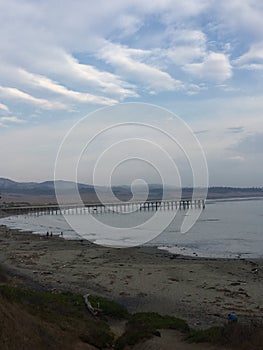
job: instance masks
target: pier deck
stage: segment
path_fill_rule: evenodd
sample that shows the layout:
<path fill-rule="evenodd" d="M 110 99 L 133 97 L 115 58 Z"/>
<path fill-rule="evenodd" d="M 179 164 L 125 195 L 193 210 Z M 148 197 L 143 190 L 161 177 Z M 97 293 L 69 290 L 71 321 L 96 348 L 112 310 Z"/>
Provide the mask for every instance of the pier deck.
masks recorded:
<path fill-rule="evenodd" d="M 152 210 L 156 210 L 181 209 L 200 208 L 205 209 L 205 199 L 181 199 L 179 200 L 152 200 L 132 202 L 129 201 L 125 202 L 105 203 L 83 203 L 82 205 L 78 204 L 65 204 L 61 205 L 55 204 L 48 205 L 30 206 L 11 206 L 3 207 L 0 209 L 6 213 L 18 215 L 21 214 L 40 214 L 45 215 L 68 214 L 73 215 L 89 213 L 95 214 L 98 213 L 104 213 L 112 211 L 117 212 L 128 213 L 133 211 Z"/>

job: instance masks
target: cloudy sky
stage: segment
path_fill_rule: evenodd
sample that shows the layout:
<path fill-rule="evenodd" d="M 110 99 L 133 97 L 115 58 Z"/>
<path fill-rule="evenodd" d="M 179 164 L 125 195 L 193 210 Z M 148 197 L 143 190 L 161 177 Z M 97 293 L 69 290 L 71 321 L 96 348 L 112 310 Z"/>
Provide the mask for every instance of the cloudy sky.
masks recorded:
<path fill-rule="evenodd" d="M 256 0 L 111 0 L 60 1 L 0 0 L 0 142 L 1 176 L 23 181 L 52 179 L 57 150 L 66 131 L 80 118 L 98 108 L 115 105 L 121 102 L 139 102 L 152 103 L 170 110 L 189 124 L 202 144 L 209 166 L 210 185 L 263 186 L 263 2 Z"/>

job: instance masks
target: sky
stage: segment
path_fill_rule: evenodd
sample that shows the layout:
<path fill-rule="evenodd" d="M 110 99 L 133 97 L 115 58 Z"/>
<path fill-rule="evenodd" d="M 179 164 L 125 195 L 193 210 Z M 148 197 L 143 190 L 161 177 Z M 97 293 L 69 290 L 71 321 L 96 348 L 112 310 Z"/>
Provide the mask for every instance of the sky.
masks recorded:
<path fill-rule="evenodd" d="M 58 1 L 0 0 L 0 153 L 1 167 L 0 176 L 20 181 L 42 181 L 53 178 L 54 164 L 59 146 L 68 130 L 82 117 L 99 109 L 129 102 L 153 104 L 166 109 L 177 115 L 189 125 L 200 142 L 207 159 L 210 185 L 239 186 L 263 186 L 263 2 L 256 0 L 134 0 Z M 116 177 L 115 182 L 124 183 L 130 176 L 130 170 L 126 171 Z M 87 126 L 91 129 L 101 122 L 99 114 Z M 90 178 L 83 173 L 80 180 L 90 183 Z M 122 121 L 116 117 L 115 122 Z"/>

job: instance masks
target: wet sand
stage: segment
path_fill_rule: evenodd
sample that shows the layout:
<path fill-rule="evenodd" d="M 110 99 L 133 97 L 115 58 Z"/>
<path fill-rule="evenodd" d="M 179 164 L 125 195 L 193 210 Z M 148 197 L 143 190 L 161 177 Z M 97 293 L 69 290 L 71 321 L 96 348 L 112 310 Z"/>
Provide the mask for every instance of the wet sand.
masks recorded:
<path fill-rule="evenodd" d="M 122 249 L 114 249 L 97 246 L 85 241 L 67 241 L 62 238 L 41 236 L 9 229 L 4 226 L 0 226 L 0 263 L 9 270 L 11 275 L 20 275 L 27 285 L 36 283 L 49 290 L 69 290 L 82 293 L 93 293 L 108 297 L 127 306 L 130 312 L 152 311 L 184 318 L 192 327 L 207 327 L 224 323 L 229 312 L 236 312 L 240 320 L 263 319 L 263 259 L 243 260 L 192 258 L 172 255 L 164 251 L 145 247 Z"/>

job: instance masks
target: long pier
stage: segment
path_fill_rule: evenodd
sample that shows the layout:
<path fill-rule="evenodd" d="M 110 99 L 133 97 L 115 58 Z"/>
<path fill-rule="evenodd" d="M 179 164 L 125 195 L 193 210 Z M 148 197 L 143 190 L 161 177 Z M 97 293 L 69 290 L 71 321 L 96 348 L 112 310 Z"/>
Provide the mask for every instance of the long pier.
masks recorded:
<path fill-rule="evenodd" d="M 22 214 L 37 215 L 77 215 L 77 214 L 81 215 L 89 213 L 94 214 L 112 212 L 127 213 L 136 211 L 157 210 L 172 210 L 176 209 L 183 210 L 194 208 L 205 209 L 205 199 L 181 199 L 179 200 L 150 200 L 139 202 L 129 202 L 103 203 L 88 203 L 80 205 L 78 204 L 49 205 L 29 206 L 17 206 L 1 207 L 0 209 L 6 213 L 16 215 Z"/>

